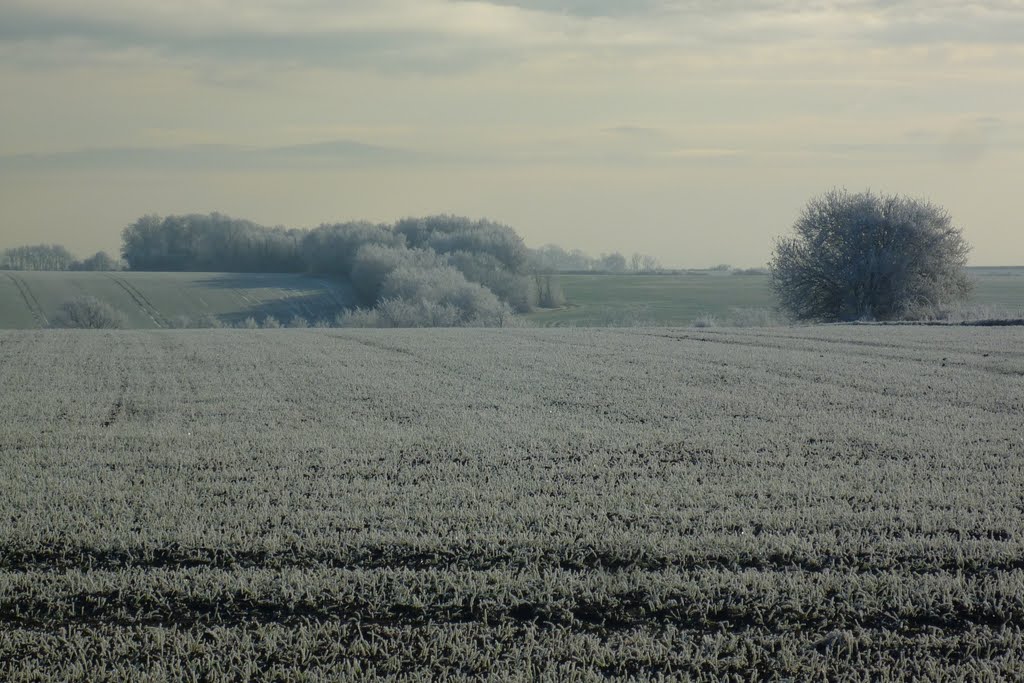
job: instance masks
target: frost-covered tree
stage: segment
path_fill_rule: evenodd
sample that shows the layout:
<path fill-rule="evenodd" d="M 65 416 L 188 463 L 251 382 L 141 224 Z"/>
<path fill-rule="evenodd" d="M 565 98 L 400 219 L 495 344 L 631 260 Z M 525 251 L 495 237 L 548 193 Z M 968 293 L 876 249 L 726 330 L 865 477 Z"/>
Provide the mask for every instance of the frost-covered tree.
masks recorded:
<path fill-rule="evenodd" d="M 794 225 L 794 235 L 778 239 L 770 265 L 771 283 L 783 309 L 796 319 L 830 321 L 907 319 L 935 314 L 943 307 L 964 300 L 972 287 L 964 268 L 970 247 L 946 210 L 925 200 L 866 192 L 852 194 L 844 190 L 834 190 L 810 200 Z"/>

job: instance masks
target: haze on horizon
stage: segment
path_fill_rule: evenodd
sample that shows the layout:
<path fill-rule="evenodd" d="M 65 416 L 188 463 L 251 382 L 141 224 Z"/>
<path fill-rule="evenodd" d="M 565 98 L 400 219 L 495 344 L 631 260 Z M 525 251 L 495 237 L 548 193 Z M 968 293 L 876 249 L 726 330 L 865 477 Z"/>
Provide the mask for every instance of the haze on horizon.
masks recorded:
<path fill-rule="evenodd" d="M 358 219 L 390 222 L 403 216 L 448 213 L 490 218 L 513 226 L 532 247 L 551 242 L 592 252 L 645 252 L 672 266 L 762 265 L 808 199 L 835 186 L 925 197 L 947 208 L 974 248 L 971 265 L 1024 265 L 1019 183 L 1024 173 L 1024 4 L 1017 0 L 965 3 L 949 1 L 619 0 L 299 0 L 92 0 L 5 0 L 0 15 L 0 247 L 58 241 L 82 256 L 102 248 L 116 253 L 121 229 L 142 215 L 217 211 L 269 225 L 300 227 Z"/>

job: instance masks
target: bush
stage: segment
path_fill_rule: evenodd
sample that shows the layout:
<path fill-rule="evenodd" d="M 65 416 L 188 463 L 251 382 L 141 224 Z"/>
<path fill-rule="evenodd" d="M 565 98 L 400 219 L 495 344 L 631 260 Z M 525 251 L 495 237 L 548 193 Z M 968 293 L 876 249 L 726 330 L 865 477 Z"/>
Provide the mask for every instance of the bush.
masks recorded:
<path fill-rule="evenodd" d="M 479 324 L 483 320 L 493 319 L 495 325 L 500 325 L 509 312 L 507 306 L 500 301 L 493 292 L 478 284 L 467 281 L 460 272 L 449 266 L 428 269 L 414 266 L 403 266 L 398 268 L 387 277 L 381 290 L 383 299 L 390 300 L 398 299 L 410 302 L 422 302 L 456 308 L 459 316 L 450 324 Z"/>
<path fill-rule="evenodd" d="M 536 304 L 537 296 L 533 281 L 529 275 L 509 271 L 500 260 L 488 253 L 480 252 L 455 251 L 447 255 L 447 262 L 458 270 L 471 282 L 477 283 L 489 289 L 500 299 L 510 305 L 513 310 L 519 313 L 529 312 Z"/>
<path fill-rule="evenodd" d="M 422 269 L 432 269 L 442 266 L 442 260 L 433 252 L 420 249 L 408 249 L 402 246 L 396 247 L 374 244 L 369 244 L 359 248 L 352 265 L 351 282 L 360 304 L 372 307 L 381 297 L 381 291 L 385 281 L 392 272 L 402 266 L 410 266 Z"/>
<path fill-rule="evenodd" d="M 691 326 L 696 328 L 717 327 L 773 327 L 788 324 L 787 320 L 774 311 L 763 308 L 753 308 L 731 307 L 726 315 L 718 316 L 708 313 L 703 313 L 692 321 Z"/>
<path fill-rule="evenodd" d="M 355 308 L 336 315 L 333 327 L 346 327 L 371 328 L 382 327 L 380 314 L 377 308 Z"/>
<path fill-rule="evenodd" d="M 64 303 L 57 322 L 61 327 L 87 329 L 121 329 L 124 324 L 124 317 L 122 313 L 105 302 L 91 296 L 83 296 Z"/>
<path fill-rule="evenodd" d="M 963 268 L 970 248 L 946 211 L 928 202 L 904 197 L 834 190 L 810 201 L 794 225 L 795 236 L 778 240 L 770 266 L 771 284 L 784 310 L 799 320 L 833 321 L 910 319 L 924 317 L 943 307 L 966 299 L 972 285 Z"/>
<path fill-rule="evenodd" d="M 565 304 L 565 298 L 558 277 L 550 274 L 539 274 L 535 276 L 535 283 L 538 305 L 543 308 L 559 308 Z"/>
<path fill-rule="evenodd" d="M 489 327 L 511 325 L 518 326 L 517 320 L 508 309 L 495 312 L 491 315 L 467 316 L 464 310 L 456 305 L 423 300 L 414 301 L 397 297 L 382 300 L 376 307 L 371 309 L 359 308 L 353 309 L 338 316 L 337 324 L 341 327 L 382 328 L 453 327 Z"/>
<path fill-rule="evenodd" d="M 309 323 L 306 318 L 300 315 L 296 314 L 289 320 L 288 327 L 293 328 L 309 328 Z"/>

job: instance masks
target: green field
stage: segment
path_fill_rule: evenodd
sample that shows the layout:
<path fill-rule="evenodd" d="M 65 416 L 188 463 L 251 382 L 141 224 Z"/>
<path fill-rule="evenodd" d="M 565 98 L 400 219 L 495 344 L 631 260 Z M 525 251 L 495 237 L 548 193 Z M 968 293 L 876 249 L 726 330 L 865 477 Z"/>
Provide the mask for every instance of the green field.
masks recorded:
<path fill-rule="evenodd" d="M 668 325 L 689 325 L 700 316 L 713 316 L 726 323 L 737 315 L 733 309 L 772 309 L 776 304 L 766 275 L 733 275 L 711 271 L 696 271 L 682 274 L 565 274 L 558 276 L 568 303 L 563 309 L 533 312 L 528 317 L 541 326 L 611 326 L 641 324 Z M 970 272 L 975 279 L 976 287 L 970 306 L 979 308 L 992 307 L 997 313 L 1006 311 L 1013 313 L 1024 311 L 1024 268 L 971 268 Z"/>
<path fill-rule="evenodd" d="M 269 315 L 284 323 L 297 314 L 312 322 L 322 318 L 331 319 L 352 302 L 349 286 L 326 278 L 287 274 L 184 273 L 168 272 L 50 272 L 0 271 L 0 329 L 24 329 L 47 326 L 56 320 L 64 303 L 79 296 L 90 295 L 108 303 L 124 315 L 126 328 L 149 329 L 175 326 L 183 318 L 198 320 L 210 315 L 227 325 L 237 323 L 252 315 L 258 322 Z"/>
<path fill-rule="evenodd" d="M 612 330 L 575 329 L 7 331 L 0 338 L 0 681 L 658 680 L 1021 680 L 1024 676 L 1024 347 L 1020 328 L 823 326 L 750 330 L 635 328 Z"/>

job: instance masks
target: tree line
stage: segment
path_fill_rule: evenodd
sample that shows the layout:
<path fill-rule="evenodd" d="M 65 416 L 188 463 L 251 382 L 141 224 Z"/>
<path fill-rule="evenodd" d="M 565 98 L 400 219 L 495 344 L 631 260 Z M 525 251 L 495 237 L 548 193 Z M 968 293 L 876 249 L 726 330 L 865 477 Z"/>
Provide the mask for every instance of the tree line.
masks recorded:
<path fill-rule="evenodd" d="M 351 322 L 384 326 L 407 326 L 421 321 L 423 325 L 502 324 L 512 314 L 561 304 L 561 292 L 550 275 L 539 275 L 533 271 L 529 252 L 522 239 L 512 228 L 495 222 L 448 215 L 401 219 L 394 224 L 355 222 L 325 224 L 308 231 L 275 227 L 271 228 L 215 213 L 206 215 L 144 216 L 125 228 L 122 234 L 122 257 L 132 270 L 259 272 L 306 272 L 335 276 L 350 281 L 359 305 Z"/>
<path fill-rule="evenodd" d="M 599 272 L 622 273 L 626 272 L 643 273 L 659 272 L 664 269 L 657 258 L 646 254 L 634 253 L 629 258 L 617 251 L 593 257 L 579 249 L 568 250 L 556 244 L 548 244 L 541 247 L 529 250 L 529 259 L 532 267 L 539 272 Z"/>
<path fill-rule="evenodd" d="M 84 259 L 79 260 L 64 246 L 53 244 L 40 244 L 9 248 L 0 253 L 0 270 L 37 271 L 112 271 L 121 269 L 122 264 L 104 251 L 100 251 Z"/>

